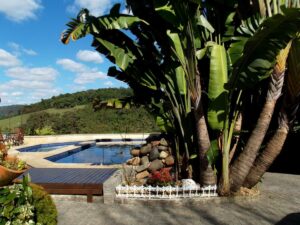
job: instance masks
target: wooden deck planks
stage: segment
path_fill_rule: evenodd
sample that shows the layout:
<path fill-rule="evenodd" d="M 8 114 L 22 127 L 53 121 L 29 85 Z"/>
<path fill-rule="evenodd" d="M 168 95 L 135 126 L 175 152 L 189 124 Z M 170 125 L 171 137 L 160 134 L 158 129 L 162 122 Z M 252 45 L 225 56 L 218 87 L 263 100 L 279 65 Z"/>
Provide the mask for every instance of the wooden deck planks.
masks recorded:
<path fill-rule="evenodd" d="M 32 168 L 25 174 L 29 173 L 31 178 L 31 182 L 35 183 L 42 186 L 51 194 L 69 194 L 73 195 L 76 194 L 80 194 L 87 195 L 87 201 L 92 203 L 92 195 L 103 195 L 103 184 L 117 169 L 84 168 Z"/>

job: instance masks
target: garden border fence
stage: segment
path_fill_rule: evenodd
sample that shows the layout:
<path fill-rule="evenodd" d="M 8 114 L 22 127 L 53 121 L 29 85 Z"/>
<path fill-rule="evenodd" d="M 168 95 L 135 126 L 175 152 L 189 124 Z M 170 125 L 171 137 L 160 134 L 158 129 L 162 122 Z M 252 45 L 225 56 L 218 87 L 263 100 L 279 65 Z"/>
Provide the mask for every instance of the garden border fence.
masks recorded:
<path fill-rule="evenodd" d="M 137 198 L 160 199 L 165 199 L 188 198 L 193 198 L 198 197 L 203 198 L 216 197 L 218 196 L 217 191 L 217 185 L 202 187 L 200 185 L 192 186 L 166 186 L 162 187 L 158 186 L 128 186 L 118 185 L 116 188 L 116 197 L 123 198 Z"/>

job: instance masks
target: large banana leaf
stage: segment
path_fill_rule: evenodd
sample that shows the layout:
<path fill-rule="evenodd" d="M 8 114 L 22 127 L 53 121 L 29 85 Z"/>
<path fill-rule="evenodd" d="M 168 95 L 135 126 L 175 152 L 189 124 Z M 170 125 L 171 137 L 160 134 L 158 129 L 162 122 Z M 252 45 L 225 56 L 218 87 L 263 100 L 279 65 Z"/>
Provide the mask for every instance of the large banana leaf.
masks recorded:
<path fill-rule="evenodd" d="M 176 77 L 174 80 L 176 83 L 180 93 L 184 95 L 187 93 L 186 83 L 186 79 L 184 71 L 185 63 L 186 60 L 185 59 L 183 48 L 178 34 L 177 33 L 173 33 L 169 32 L 167 33 L 170 39 L 171 44 L 173 51 L 174 55 L 175 53 L 177 57 L 181 64 L 181 65 L 176 68 L 175 71 Z"/>
<path fill-rule="evenodd" d="M 294 38 L 296 34 L 300 29 L 300 9 L 283 9 L 283 14 L 278 14 L 265 20 L 253 37 L 248 40 L 243 51 L 242 57 L 234 64 L 233 73 L 231 77 L 229 88 L 233 89 L 237 87 L 242 88 L 252 87 L 261 80 L 269 76 L 275 63 L 276 57 L 280 50 L 285 48 L 290 40 Z"/>
<path fill-rule="evenodd" d="M 64 31 L 62 35 L 61 40 L 64 44 L 68 44 L 70 39 L 75 40 L 79 39 L 85 36 L 91 32 L 98 33 L 102 30 L 117 29 L 128 29 L 133 25 L 137 23 L 143 23 L 148 24 L 144 21 L 137 17 L 129 15 L 119 14 L 112 17 L 110 15 L 98 17 L 89 16 L 89 12 L 87 9 L 83 9 L 79 14 L 86 14 L 83 16 L 86 20 L 80 20 L 80 18 L 74 19 L 66 25 L 69 27 L 66 31 Z"/>
<path fill-rule="evenodd" d="M 208 96 L 210 100 L 208 111 L 208 122 L 210 127 L 214 130 L 222 130 L 223 128 L 225 117 L 225 111 L 227 106 L 228 98 L 228 91 L 223 87 L 228 81 L 227 59 L 225 47 L 221 45 L 215 44 L 212 46 L 210 60 L 209 86 L 208 87 Z"/>
<path fill-rule="evenodd" d="M 135 55 L 127 48 L 122 48 L 106 40 L 99 38 L 97 38 L 95 39 L 99 42 L 97 43 L 100 44 L 110 51 L 110 54 L 114 59 L 115 64 L 119 66 L 120 69 L 124 71 L 127 69 L 128 65 L 134 63 L 135 60 L 137 59 Z"/>
<path fill-rule="evenodd" d="M 156 12 L 166 21 L 178 28 L 182 29 L 182 25 L 179 19 L 174 10 L 173 5 L 170 1 L 166 0 L 155 0 L 154 3 Z"/>

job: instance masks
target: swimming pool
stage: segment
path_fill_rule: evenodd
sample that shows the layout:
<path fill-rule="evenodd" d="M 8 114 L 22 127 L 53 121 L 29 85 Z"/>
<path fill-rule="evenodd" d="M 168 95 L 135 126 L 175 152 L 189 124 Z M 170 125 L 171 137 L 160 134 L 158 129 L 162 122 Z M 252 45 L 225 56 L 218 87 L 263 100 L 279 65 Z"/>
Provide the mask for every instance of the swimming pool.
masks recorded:
<path fill-rule="evenodd" d="M 66 142 L 62 143 L 58 143 L 42 144 L 31 146 L 17 149 L 19 150 L 17 151 L 24 152 L 46 152 L 54 150 L 60 148 L 65 147 L 69 145 L 75 145 L 79 143 L 80 142 Z"/>
<path fill-rule="evenodd" d="M 120 164 L 125 162 L 131 157 L 130 153 L 130 149 L 132 149 L 134 145 L 99 145 L 86 148 L 84 146 L 62 153 L 52 156 L 45 158 L 53 162 L 60 163 L 87 163 L 95 165 L 105 165 Z"/>

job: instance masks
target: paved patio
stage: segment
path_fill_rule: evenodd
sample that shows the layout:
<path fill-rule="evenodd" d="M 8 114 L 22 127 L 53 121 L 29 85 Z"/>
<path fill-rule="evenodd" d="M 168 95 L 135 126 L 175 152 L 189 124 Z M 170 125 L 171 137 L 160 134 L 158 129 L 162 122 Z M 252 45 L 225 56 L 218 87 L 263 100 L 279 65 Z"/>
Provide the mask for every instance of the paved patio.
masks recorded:
<path fill-rule="evenodd" d="M 266 174 L 261 187 L 262 192 L 260 196 L 249 198 L 240 197 L 238 198 L 228 198 L 205 201 L 184 202 L 183 204 L 177 202 L 159 203 L 154 203 L 140 202 L 137 204 L 120 204 L 108 205 L 101 203 L 101 200 L 93 204 L 82 201 L 72 201 L 68 199 L 58 198 L 54 198 L 59 212 L 58 221 L 58 225 L 95 225 L 99 224 L 104 225 L 166 225 L 170 224 L 183 225 L 217 225 L 221 224 L 240 225 L 265 225 L 269 224 L 284 225 L 300 225 L 300 175 L 275 174 L 269 173 Z"/>

